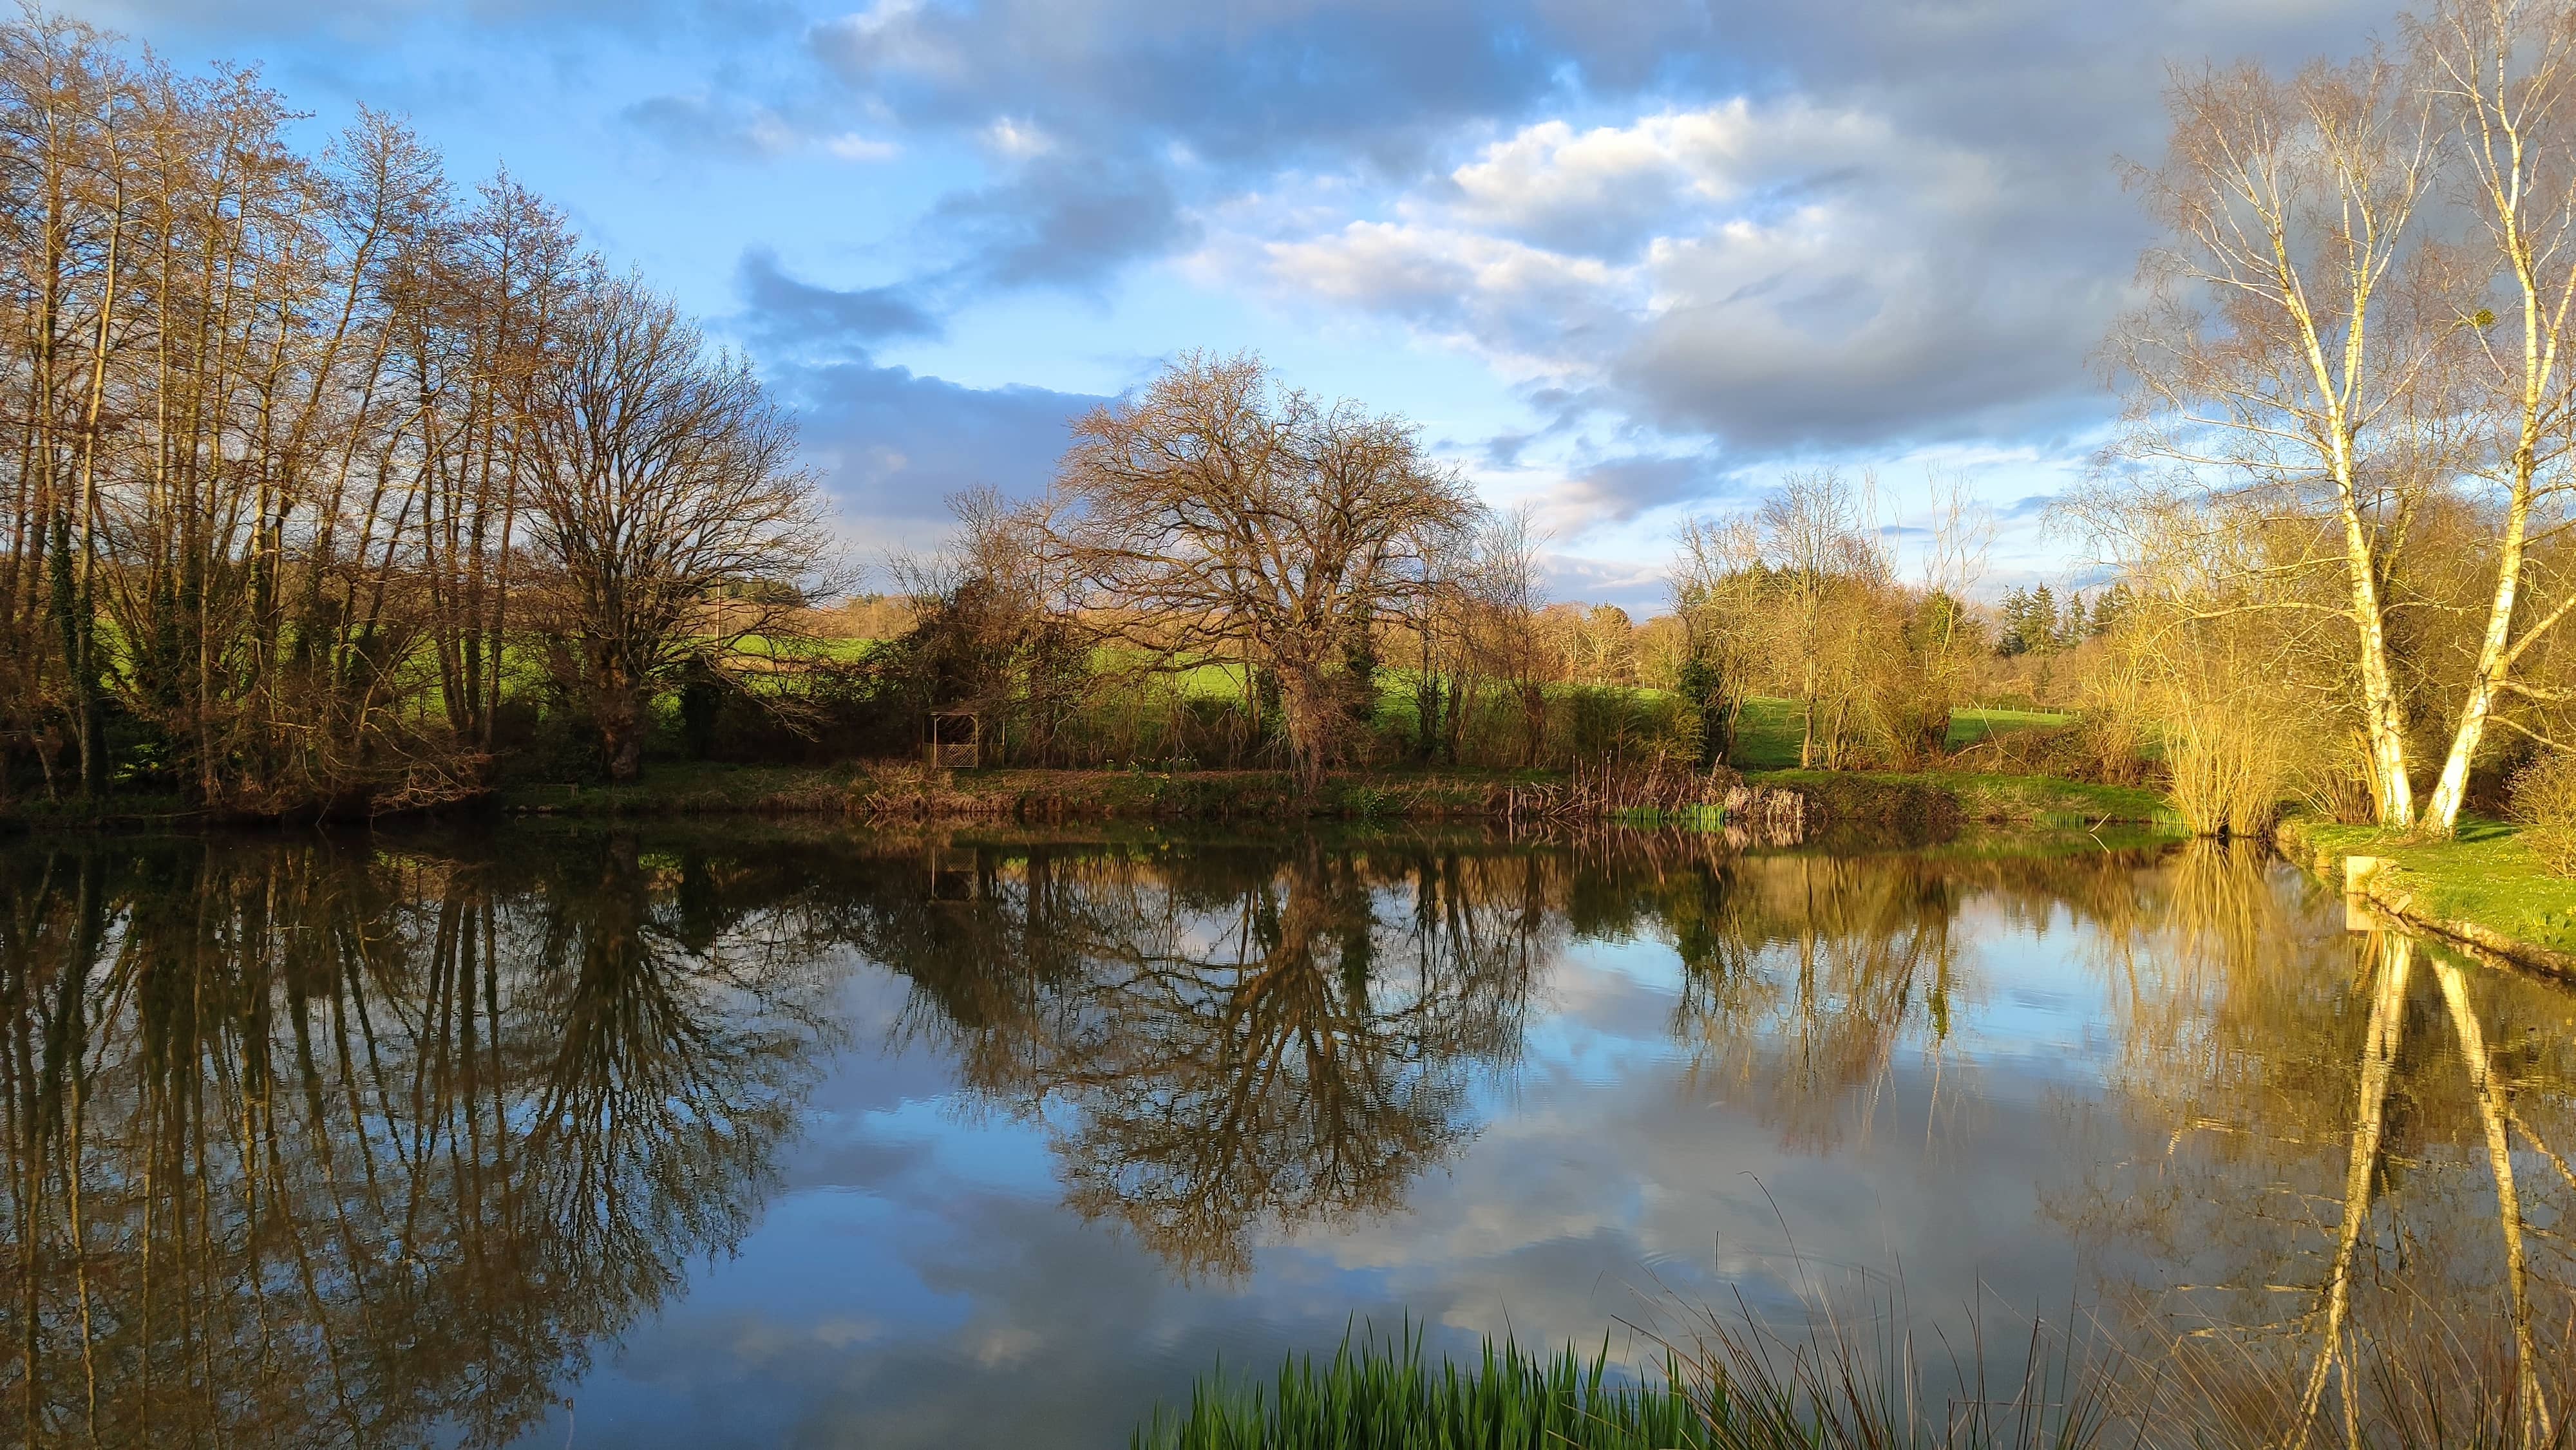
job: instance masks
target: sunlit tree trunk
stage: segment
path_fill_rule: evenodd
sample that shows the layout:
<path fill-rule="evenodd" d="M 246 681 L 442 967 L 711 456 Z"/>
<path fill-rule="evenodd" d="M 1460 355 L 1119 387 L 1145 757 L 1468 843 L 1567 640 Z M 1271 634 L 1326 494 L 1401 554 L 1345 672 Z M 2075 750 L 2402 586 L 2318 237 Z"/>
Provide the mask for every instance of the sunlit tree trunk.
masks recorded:
<path fill-rule="evenodd" d="M 2379 1170 L 2389 1090 L 2398 1057 L 2416 943 L 2411 939 L 2392 932 L 2377 935 L 2375 983 L 2363 1049 L 2337 1238 L 2318 1312 L 2317 1355 L 2302 1392 L 2291 1446 L 2305 1447 L 2334 1369 L 2342 1365 L 2350 1395 L 2351 1360 L 2345 1345 L 2356 1253 L 2372 1215 L 2372 1189 Z"/>
<path fill-rule="evenodd" d="M 2465 800 L 2471 769 L 2502 695 L 2514 691 L 2558 699 L 2513 678 L 2519 659 L 2576 605 L 2576 591 L 2550 603 L 2516 635 L 2537 500 L 2554 489 L 2547 474 L 2564 459 L 2573 384 L 2561 355 L 2576 294 L 2576 154 L 2576 138 L 2563 121 L 2576 84 L 2576 32 L 2556 6 L 2511 0 L 2452 0 L 2423 27 L 2422 39 L 2456 122 L 2481 217 L 2510 286 L 2517 345 L 2483 352 L 2491 372 L 2504 512 L 2495 545 L 2494 578 L 2477 654 L 2423 826 L 2429 834 L 2449 835 Z"/>
<path fill-rule="evenodd" d="M 2525 1444 L 2549 1443 L 2553 1438 L 2552 1418 L 2539 1375 L 2539 1362 L 2533 1336 L 2529 1262 L 2525 1246 L 2525 1223 L 2512 1163 L 2509 1130 L 2510 1107 L 2506 1088 L 2496 1078 L 2492 1059 L 2462 975 L 2456 967 L 2437 959 L 2431 963 L 2450 1013 L 2482 1122 L 2497 1198 L 2497 1211 L 2506 1253 L 2507 1281 L 2516 1353 L 2516 1398 Z"/>

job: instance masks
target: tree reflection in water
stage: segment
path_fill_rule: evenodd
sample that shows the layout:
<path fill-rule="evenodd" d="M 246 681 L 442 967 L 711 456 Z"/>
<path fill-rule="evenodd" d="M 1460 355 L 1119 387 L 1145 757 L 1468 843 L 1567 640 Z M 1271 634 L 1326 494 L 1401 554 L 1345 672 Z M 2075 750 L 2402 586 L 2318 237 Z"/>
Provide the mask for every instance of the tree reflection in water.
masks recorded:
<path fill-rule="evenodd" d="M 1974 945 L 1998 933 L 1961 922 L 1970 901 L 2010 929 L 2069 912 L 2087 929 L 2112 1009 L 2102 1086 L 2059 1091 L 2073 1188 L 2042 1185 L 2043 1205 L 2085 1250 L 2090 1281 L 2076 1287 L 2132 1352 L 2144 1393 L 2172 1396 L 2167 1427 L 2233 1444 L 2558 1443 L 2576 1395 L 2576 1176 L 2576 1015 L 2566 988 L 2483 967 L 2391 930 L 2347 931 L 2342 907 L 2272 856 L 2200 843 L 2167 853 L 2094 853 L 2048 861 L 1712 855 L 1697 870 L 1661 870 L 1657 910 L 1686 970 L 1674 1030 L 1692 1053 L 1695 1091 L 1752 1106 L 1794 1146 L 1827 1153 L 1870 1131 L 1910 1045 L 1928 1069 L 1927 1135 L 1936 1135 L 1941 1074 L 1979 1070 L 1954 1056 L 1953 1026 L 1989 989 Z"/>
<path fill-rule="evenodd" d="M 2109 1069 L 2110 1096 L 2072 1109 L 2087 1137 L 2131 1151 L 2090 1157 L 2079 1187 L 2054 1197 L 2049 1210 L 2087 1246 L 2109 1308 L 2147 1357 L 2170 1367 L 2230 1437 L 2265 1443 L 2549 1443 L 2567 1413 L 2576 1318 L 2576 1181 L 2563 1154 L 2576 1129 L 2576 1040 L 2565 989 L 2462 962 L 2451 950 L 2383 929 L 2345 932 L 2341 909 L 2259 854 L 2197 844 L 2156 877 L 2127 928 L 2100 937 L 2123 1053 Z"/>
<path fill-rule="evenodd" d="M 632 843 L 577 837 L 521 853 L 463 859 L 233 840 L 15 853 L 0 876 L 0 1060 L 9 1166 L 0 1321 L 12 1350 L 0 1389 L 30 1444 L 505 1442 L 545 1410 L 597 1344 L 663 1300 L 689 1256 L 730 1247 L 748 1228 L 821 1034 L 824 976 L 785 891 L 639 855 Z"/>
<path fill-rule="evenodd" d="M 1787 1143 L 1821 1153 L 1871 1133 L 1904 1045 L 1917 1046 L 1935 1075 L 1925 1114 L 1927 1133 L 1943 1108 L 1944 1075 L 1972 1087 L 1979 1064 L 1951 1051 L 1962 1020 L 1979 1015 L 1988 989 L 1978 959 L 1978 929 L 1962 924 L 1971 901 L 1990 917 L 1982 931 L 2035 931 L 2070 909 L 2082 920 L 2117 922 L 2158 853 L 2127 850 L 2048 858 L 1940 859 L 1910 854 L 1737 856 L 1708 853 L 1694 871 L 1663 870 L 1655 909 L 1685 969 L 1673 1029 L 1692 1054 L 1692 1090 L 1704 1097 L 1744 1103 L 1776 1126 Z"/>
<path fill-rule="evenodd" d="M 1007 861 L 983 852 L 971 901 L 882 902 L 856 940 L 915 983 L 910 1029 L 956 1053 L 970 1088 L 1004 1109 L 1050 1123 L 1070 1205 L 1085 1217 L 1114 1219 L 1183 1271 L 1242 1272 L 1255 1230 L 1327 1223 L 1395 1207 L 1412 1177 L 1447 1157 L 1468 1133 L 1471 1073 L 1508 1064 L 1518 1050 L 1533 966 L 1552 957 L 1563 913 L 1549 910 L 1547 864 L 1537 855 L 1385 850 L 1328 853 L 1311 841 L 1290 850 L 1205 850 L 1178 857 L 1032 850 Z"/>

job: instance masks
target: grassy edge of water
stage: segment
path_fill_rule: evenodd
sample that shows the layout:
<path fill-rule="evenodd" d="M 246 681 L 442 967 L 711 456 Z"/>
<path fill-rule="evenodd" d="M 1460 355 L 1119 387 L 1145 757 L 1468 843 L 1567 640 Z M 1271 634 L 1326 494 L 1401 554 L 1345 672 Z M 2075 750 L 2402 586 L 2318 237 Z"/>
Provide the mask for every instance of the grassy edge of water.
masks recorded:
<path fill-rule="evenodd" d="M 1748 784 L 1795 790 L 1809 797 L 1832 822 L 1893 825 L 1938 824 L 1945 813 L 1952 824 L 2007 825 L 2072 830 L 2106 826 L 2131 826 L 2171 835 L 2189 834 L 2160 793 L 2144 788 L 2094 784 L 2054 777 L 1933 770 L 1910 772 L 1827 771 L 1786 769 L 1748 774 Z"/>
<path fill-rule="evenodd" d="M 2372 857 L 2384 863 L 2367 883 L 2366 895 L 2373 906 L 2390 915 L 2522 966 L 2576 980 L 2576 881 L 2550 873 L 2518 839 L 2519 828 L 2507 822 L 2463 818 L 2452 840 L 2424 840 L 2366 825 L 2346 825 L 2295 816 L 2277 826 L 2273 841 L 2282 854 L 2318 876 L 2330 890 L 2344 890 L 2346 857 Z"/>
<path fill-rule="evenodd" d="M 1899 1446 L 2073 1450 L 2109 1441 L 2153 1401 L 2133 1401 L 2127 1360 L 2094 1335 L 2066 1336 L 2034 1321 L 2019 1378 L 2003 1385 L 1986 1381 L 1982 1330 L 1969 1348 L 1961 1396 L 1934 1403 L 1919 1355 L 1924 1343 L 1899 1326 L 1892 1303 L 1850 1319 L 1812 1306 L 1805 1327 L 1782 1333 L 1700 1311 L 1686 1313 L 1692 1327 L 1672 1341 L 1648 1332 L 1661 1357 L 1622 1375 L 1611 1368 L 1608 1340 L 1588 1356 L 1569 1344 L 1546 1357 L 1485 1336 L 1464 1365 L 1444 1355 L 1431 1364 L 1416 1324 L 1391 1337 L 1354 1324 L 1326 1363 L 1292 1352 L 1267 1384 L 1234 1380 L 1219 1366 L 1199 1376 L 1184 1411 L 1159 1405 L 1131 1436 L 1130 1450 L 1632 1450 L 1884 1450 Z"/>
<path fill-rule="evenodd" d="M 904 761 L 805 766 L 663 761 L 634 784 L 513 782 L 462 808 L 514 816 L 628 820 L 717 816 L 804 817 L 936 823 L 1163 821 L 1486 821 L 1511 816 L 1516 798 L 1566 790 L 1568 773 L 1536 769 L 1395 768 L 1337 773 L 1314 798 L 1301 796 L 1290 773 L 1272 770 L 1093 770 L 1026 768 L 936 772 Z M 1816 827 L 1921 845 L 1947 841 L 1979 826 L 2042 830 L 2075 840 L 2107 828 L 2158 835 L 2183 835 L 2178 819 L 2153 791 L 2052 778 L 1951 771 L 1885 772 L 1774 770 L 1747 775 L 1749 785 L 1804 796 Z M 0 829 L 171 827 L 211 822 L 173 801 L 121 801 L 113 812 L 90 812 L 75 803 L 16 802 L 0 809 Z M 1724 824 L 1721 812 L 1705 807 L 1575 812 L 1606 825 L 1709 830 Z"/>
<path fill-rule="evenodd" d="M 907 764 L 804 767 L 691 764 L 662 766 L 634 785 L 519 785 L 498 792 L 494 802 L 509 813 L 581 815 L 791 814 L 802 813 L 1013 819 L 1320 817 L 1360 819 L 1469 818 L 1500 814 L 1509 792 L 1563 784 L 1565 773 L 1540 770 L 1382 770 L 1336 774 L 1314 800 L 1300 799 L 1292 776 L 1282 771 L 1127 771 L 1020 768 L 938 773 Z M 2042 777 L 1930 771 L 1912 773 L 1787 771 L 1753 773 L 1748 783 L 1805 794 L 1832 821 L 1859 824 L 2004 824 L 2076 829 L 2115 824 L 2178 831 L 2179 821 L 2154 791 Z"/>
<path fill-rule="evenodd" d="M 1495 814 L 1510 791 L 1560 782 L 1563 773 L 1539 771 L 1428 770 L 1345 773 L 1331 777 L 1318 797 L 1301 799 L 1291 773 L 1273 770 L 1110 770 L 1023 768 L 954 771 L 880 762 L 811 767 L 695 763 L 659 765 L 634 785 L 533 784 L 505 787 L 493 799 L 504 813 L 554 815 L 820 814 L 880 818 L 1049 821 L 1110 819 L 1463 818 Z"/>

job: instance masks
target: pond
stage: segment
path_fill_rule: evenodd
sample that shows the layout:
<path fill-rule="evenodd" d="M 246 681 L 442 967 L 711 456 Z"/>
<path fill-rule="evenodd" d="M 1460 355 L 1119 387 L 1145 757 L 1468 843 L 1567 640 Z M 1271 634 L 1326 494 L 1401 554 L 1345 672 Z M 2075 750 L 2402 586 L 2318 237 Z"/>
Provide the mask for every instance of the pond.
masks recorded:
<path fill-rule="evenodd" d="M 1636 1358 L 1696 1312 L 1777 1320 L 1850 1291 L 1930 1343 L 2018 1347 L 2034 1314 L 2136 1345 L 2220 1346 L 2198 1373 L 2305 1395 L 2321 1343 L 2437 1330 L 2461 1357 L 2566 1358 L 2576 1272 L 2576 994 L 2347 922 L 2344 905 L 2274 859 L 2212 846 L 1743 854 L 1708 835 L 1631 833 L 1549 844 L 1468 834 L 871 836 L 770 826 L 518 827 L 350 836 L 39 839 L 0 847 L 8 1191 L 0 1233 L 0 1420 L 30 1444 L 1110 1446 L 1216 1366 L 1257 1375 L 1362 1323 L 1463 1350 L 1482 1333 Z"/>

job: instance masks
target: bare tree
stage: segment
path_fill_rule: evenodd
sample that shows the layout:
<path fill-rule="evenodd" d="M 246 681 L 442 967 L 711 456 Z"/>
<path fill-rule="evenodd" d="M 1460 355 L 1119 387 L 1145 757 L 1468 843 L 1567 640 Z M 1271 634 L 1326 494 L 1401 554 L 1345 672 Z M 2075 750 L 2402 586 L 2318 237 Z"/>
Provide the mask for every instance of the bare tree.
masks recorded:
<path fill-rule="evenodd" d="M 1675 612 L 1685 629 L 1684 658 L 1677 673 L 1676 686 L 1699 716 L 1702 765 L 1724 764 L 1732 748 L 1738 719 L 1765 657 L 1762 641 L 1766 614 L 1759 546 L 1749 525 L 1740 520 L 1725 524 L 1693 517 L 1679 530 L 1672 588 Z"/>
<path fill-rule="evenodd" d="M 1314 790 L 1338 751 L 1348 712 L 1336 682 L 1348 657 L 1369 648 L 1367 633 L 1402 620 L 1404 602 L 1438 586 L 1438 562 L 1481 511 L 1461 478 L 1427 459 L 1409 422 L 1284 387 L 1257 357 L 1189 354 L 1132 396 L 1079 419 L 1050 497 L 1030 516 L 1054 568 L 1076 585 L 1085 620 L 1104 636 L 1168 662 L 1242 658 L 1275 671 L 1295 769 L 1304 790 Z"/>
<path fill-rule="evenodd" d="M 793 427 L 765 397 L 746 360 L 710 352 L 702 333 L 667 301 L 632 280 L 611 280 L 591 288 L 564 316 L 559 353 L 535 383 L 531 425 L 531 535 L 551 570 L 555 630 L 568 646 L 562 665 L 594 716 L 612 777 L 631 780 L 638 772 L 650 700 L 691 660 L 722 671 L 740 667 L 745 640 L 776 636 L 802 605 L 824 559 L 825 535 L 813 482 L 793 466 Z"/>
<path fill-rule="evenodd" d="M 1546 687 L 1556 661 L 1545 637 L 1542 618 L 1546 603 L 1543 575 L 1544 531 L 1538 527 L 1533 510 L 1526 504 L 1507 513 L 1488 516 L 1474 534 L 1466 584 L 1472 646 L 1487 674 L 1507 687 L 1522 719 L 1522 764 L 1537 765 L 1544 746 Z"/>
<path fill-rule="evenodd" d="M 461 206 L 437 158 L 396 121 L 370 110 L 317 154 L 290 144 L 294 111 L 249 71 L 185 75 L 77 22 L 32 13 L 0 28 L 0 261 L 0 460 L 0 791 L 32 762 L 49 790 L 99 791 L 125 767 L 140 767 L 209 807 L 259 813 L 417 804 L 479 789 L 503 690 L 503 652 L 543 621 L 513 604 L 540 421 L 546 425 L 559 561 L 552 601 L 581 626 L 579 681 L 624 700 L 619 679 L 674 651 L 717 655 L 789 598 L 765 581 L 796 573 L 817 536 L 811 528 L 760 532 L 772 496 L 745 482 L 734 543 L 757 542 L 762 557 L 719 560 L 714 530 L 670 512 L 692 489 L 722 495 L 748 457 L 772 480 L 785 477 L 786 432 L 738 364 L 706 362 L 694 337 L 638 343 L 634 301 L 600 276 L 561 217 L 504 177 Z M 127 723 L 125 759 L 111 759 L 103 727 L 111 704 Z M 562 328 L 576 312 L 594 325 L 576 347 Z"/>
<path fill-rule="evenodd" d="M 1840 768 L 1857 718 L 1868 711 L 1875 652 L 1886 616 L 1879 608 L 1894 582 L 1892 561 L 1868 525 L 1868 500 L 1874 496 L 1874 479 L 1852 480 L 1829 468 L 1788 475 L 1760 506 L 1753 532 L 1758 559 L 1767 567 L 1773 613 L 1772 661 L 1776 676 L 1801 705 L 1800 767 Z"/>
<path fill-rule="evenodd" d="M 2317 499 L 2336 525 L 2324 549 L 2280 567 L 2340 572 L 2374 796 L 2382 823 L 2405 827 L 2415 818 L 2403 708 L 2390 655 L 2387 581 L 2413 506 L 2438 475 L 2444 399 L 2428 395 L 2436 361 L 2455 333 L 2454 279 L 2438 250 L 2418 246 L 2413 227 L 2436 164 L 2436 119 L 2427 96 L 2402 67 L 2376 54 L 2346 67 L 2311 66 L 2285 82 L 2249 66 L 2176 78 L 2167 95 L 2174 126 L 2165 164 L 2132 176 L 2169 238 L 2142 262 L 2154 298 L 2119 327 L 2108 356 L 2129 387 L 2129 431 L 2115 452 L 2132 461 L 2168 465 L 2165 485 L 2184 490 L 2256 489 L 2300 509 Z"/>

